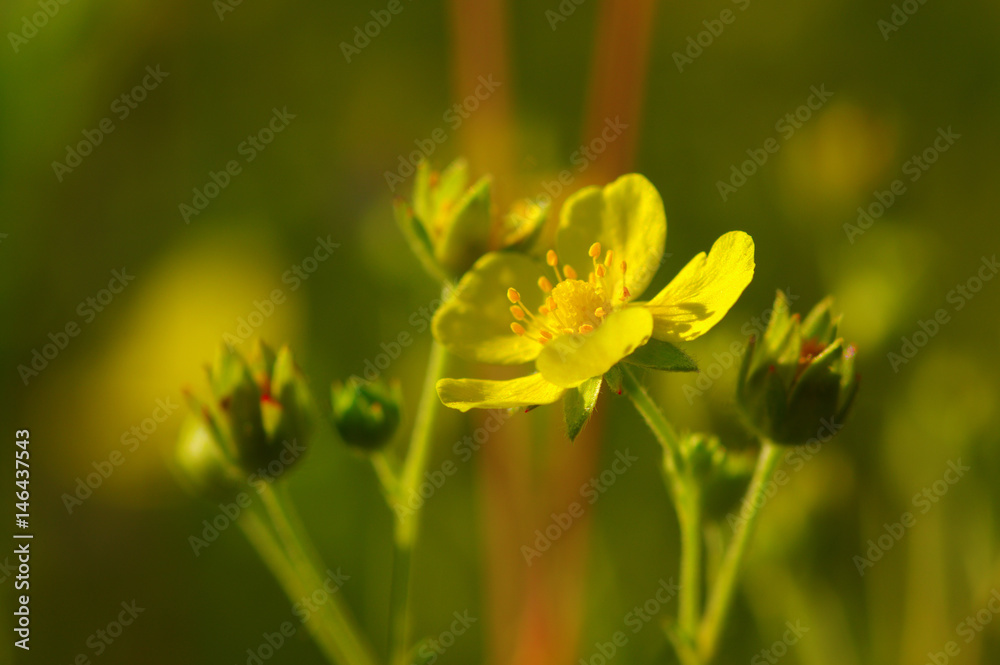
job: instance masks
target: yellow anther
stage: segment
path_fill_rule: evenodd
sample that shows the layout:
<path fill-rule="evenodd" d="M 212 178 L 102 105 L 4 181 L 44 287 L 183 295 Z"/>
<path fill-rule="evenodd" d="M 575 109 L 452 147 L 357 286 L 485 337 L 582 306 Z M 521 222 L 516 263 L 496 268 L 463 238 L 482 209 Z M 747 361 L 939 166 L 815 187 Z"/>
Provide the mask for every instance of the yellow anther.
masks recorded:
<path fill-rule="evenodd" d="M 544 293 L 548 293 L 552 291 L 553 286 L 550 280 L 543 276 L 538 279 L 538 286 Z"/>
<path fill-rule="evenodd" d="M 510 311 L 514 318 L 520 321 L 525 318 L 525 312 L 518 306 L 515 305 L 510 307 Z"/>
<path fill-rule="evenodd" d="M 599 318 L 604 318 L 605 314 L 606 314 L 604 308 L 602 307 L 598 307 L 595 311 L 595 315 Z"/>
<path fill-rule="evenodd" d="M 548 307 L 543 305 L 539 308 L 539 312 L 542 316 L 547 315 L 551 312 L 550 311 Z"/>
<path fill-rule="evenodd" d="M 596 259 L 601 253 L 601 246 L 599 242 L 594 242 L 589 249 L 589 256 Z"/>
<path fill-rule="evenodd" d="M 526 329 L 520 324 L 516 322 L 512 322 L 510 326 L 511 330 L 516 334 L 522 336 L 526 334 Z"/>
<path fill-rule="evenodd" d="M 627 271 L 627 262 L 623 260 L 620 265 L 621 270 L 623 274 Z"/>
<path fill-rule="evenodd" d="M 612 265 L 614 253 L 613 250 L 609 249 L 606 256 L 604 264 L 608 267 Z"/>
<path fill-rule="evenodd" d="M 593 325 L 588 324 L 584 324 L 579 327 L 579 332 L 584 334 L 592 332 L 594 329 Z"/>
<path fill-rule="evenodd" d="M 569 265 L 563 265 L 563 273 L 567 279 L 576 280 L 578 276 L 575 270 Z"/>
<path fill-rule="evenodd" d="M 606 274 L 606 267 L 603 265 L 598 265 L 596 269 L 596 274 L 598 278 L 603 278 Z"/>
<path fill-rule="evenodd" d="M 553 337 L 552 333 L 546 330 L 542 330 L 541 329 L 540 334 L 544 339 L 549 340 L 547 339 L 552 339 Z"/>
<path fill-rule="evenodd" d="M 550 312 L 556 310 L 557 308 L 556 302 L 552 296 L 549 296 L 546 301 L 546 304 Z"/>
<path fill-rule="evenodd" d="M 558 264 L 558 256 L 554 250 L 548 250 L 546 257 L 546 261 L 549 266 L 554 267 Z"/>
<path fill-rule="evenodd" d="M 507 292 L 507 296 L 511 303 L 515 303 L 519 302 L 521 298 L 517 290 L 513 288 L 509 288 Z"/>

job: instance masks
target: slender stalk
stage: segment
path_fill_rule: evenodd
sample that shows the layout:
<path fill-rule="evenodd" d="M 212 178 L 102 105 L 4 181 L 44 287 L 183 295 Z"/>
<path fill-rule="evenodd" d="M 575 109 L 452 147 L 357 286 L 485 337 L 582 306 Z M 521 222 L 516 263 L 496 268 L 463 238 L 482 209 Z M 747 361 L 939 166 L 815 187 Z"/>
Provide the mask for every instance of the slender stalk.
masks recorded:
<path fill-rule="evenodd" d="M 237 522 L 248 539 L 277 580 L 290 600 L 295 601 L 312 593 L 316 589 L 303 576 L 297 566 L 293 564 L 264 521 L 255 512 L 247 511 Z M 334 638 L 334 631 L 318 621 L 309 621 L 307 628 L 328 662 L 332 665 L 360 664 L 371 661 L 350 660 Z"/>
<path fill-rule="evenodd" d="M 735 592 L 739 571 L 761 510 L 757 507 L 737 529 L 722 561 L 706 609 L 697 638 L 698 653 L 702 662 L 709 662 L 715 654 L 721 632 L 726 622 Z M 768 482 L 780 460 L 780 448 L 765 439 L 746 497 L 752 507 L 761 505 Z"/>
<path fill-rule="evenodd" d="M 680 471 L 680 459 L 679 440 L 675 431 L 634 374 L 633 370 L 626 365 L 622 364 L 623 383 L 628 395 L 664 449 L 664 468 L 666 472 L 669 489 L 677 503 L 683 489 L 683 481 Z"/>
<path fill-rule="evenodd" d="M 398 480 L 395 509 L 394 554 L 393 576 L 390 603 L 389 651 L 391 662 L 396 664 L 405 663 L 410 643 L 409 596 L 412 553 L 418 534 L 423 501 L 410 501 L 414 497 L 419 497 L 418 489 L 424 474 L 431 451 L 432 437 L 441 406 L 437 396 L 436 384 L 446 371 L 448 355 L 444 348 L 435 340 L 432 345 L 422 393 L 404 465 Z"/>
<path fill-rule="evenodd" d="M 671 636 L 676 646 L 683 645 L 677 651 L 686 663 L 697 662 L 693 647 L 701 611 L 700 605 L 702 581 L 702 530 L 701 491 L 697 480 L 684 473 L 678 438 L 675 430 L 638 380 L 632 369 L 623 366 L 623 382 L 630 398 L 664 448 L 664 470 L 668 488 L 672 494 L 681 531 L 681 549 L 678 623 Z"/>
<path fill-rule="evenodd" d="M 679 605 L 678 618 L 679 628 L 683 637 L 693 644 L 701 614 L 702 560 L 703 551 L 702 542 L 702 527 L 701 492 L 697 480 L 686 478 L 684 497 L 681 503 L 684 507 L 677 509 L 681 532 L 681 547 Z"/>
<path fill-rule="evenodd" d="M 337 665 L 375 665 L 375 659 L 371 648 L 365 641 L 339 596 L 331 594 L 316 615 L 320 621 L 315 624 L 306 622 L 310 631 Z M 309 595 L 324 587 L 324 581 L 308 552 L 312 547 L 304 533 L 294 526 L 281 500 L 271 484 L 267 483 L 261 493 L 262 501 L 291 564 L 297 573 L 304 588 L 293 600 Z"/>

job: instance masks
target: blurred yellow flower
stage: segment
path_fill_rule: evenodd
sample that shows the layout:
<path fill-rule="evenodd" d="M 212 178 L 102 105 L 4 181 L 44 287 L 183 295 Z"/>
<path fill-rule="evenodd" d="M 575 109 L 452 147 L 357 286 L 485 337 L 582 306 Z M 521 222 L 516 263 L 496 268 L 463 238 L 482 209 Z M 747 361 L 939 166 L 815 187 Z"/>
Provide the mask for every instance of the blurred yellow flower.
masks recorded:
<path fill-rule="evenodd" d="M 653 339 L 668 343 L 693 340 L 708 331 L 726 314 L 752 279 L 754 268 L 754 244 L 744 232 L 729 232 L 718 239 L 707 255 L 703 252 L 693 258 L 663 290 L 647 302 L 634 302 L 633 295 L 643 293 L 660 265 L 666 238 L 666 219 L 660 194 L 644 176 L 630 173 L 605 187 L 586 187 L 568 198 L 562 210 L 556 245 L 546 256 L 547 268 L 533 258 L 513 251 L 485 254 L 460 281 L 455 296 L 439 309 L 433 320 L 433 334 L 449 351 L 466 358 L 485 363 L 518 364 L 534 361 L 537 372 L 514 380 L 441 379 L 437 385 L 438 395 L 445 405 L 464 411 L 474 408 L 505 408 L 553 403 L 567 390 L 605 373 Z M 573 266 L 590 265 L 586 280 Z M 551 270 L 554 282 L 542 272 Z"/>

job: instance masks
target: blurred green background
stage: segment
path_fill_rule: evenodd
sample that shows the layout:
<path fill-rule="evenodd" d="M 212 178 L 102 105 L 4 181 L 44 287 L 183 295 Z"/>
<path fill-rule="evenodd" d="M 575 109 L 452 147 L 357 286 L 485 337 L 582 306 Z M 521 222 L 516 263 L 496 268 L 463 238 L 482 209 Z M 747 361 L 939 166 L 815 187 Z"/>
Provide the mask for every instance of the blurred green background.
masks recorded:
<path fill-rule="evenodd" d="M 960 663 L 998 662 L 1000 645 L 994 624 L 966 643 L 957 624 L 984 607 L 1000 580 L 998 392 L 1000 281 L 988 281 L 970 298 L 954 295 L 1000 247 L 995 200 L 1000 108 L 1000 5 L 988 1 L 927 2 L 885 39 L 878 23 L 894 13 L 891 2 L 657 2 L 652 20 L 611 25 L 609 17 L 647 12 L 647 3 L 584 1 L 552 28 L 552 2 L 410 2 L 348 63 L 341 45 L 387 3 L 241 3 L 220 14 L 220 1 L 61 3 L 36 31 L 24 28 L 40 4 L 11 0 L 0 9 L 6 43 L 0 61 L 0 242 L 4 440 L 25 426 L 32 431 L 33 637 L 29 663 L 70 663 L 82 652 L 98 663 L 239 663 L 292 616 L 288 601 L 235 527 L 195 557 L 188 541 L 219 508 L 183 494 L 167 465 L 184 407 L 148 431 L 159 399 L 181 404 L 181 387 L 204 389 L 203 363 L 276 288 L 288 297 L 252 333 L 292 346 L 317 396 L 325 399 L 330 381 L 359 373 L 402 331 L 415 337 L 385 373 L 402 380 L 409 415 L 417 403 L 430 337 L 420 313 L 438 294 L 395 228 L 385 174 L 445 121 L 443 113 L 472 92 L 478 45 L 504 44 L 501 96 L 484 101 L 480 119 L 503 120 L 502 132 L 453 130 L 430 158 L 437 166 L 469 153 L 474 173 L 496 172 L 511 195 L 534 196 L 564 168 L 587 134 L 588 109 L 614 109 L 620 90 L 594 85 L 605 59 L 593 44 L 625 25 L 606 45 L 649 44 L 645 82 L 625 91 L 638 106 L 625 140 L 636 152 L 595 162 L 572 186 L 614 179 L 618 165 L 646 174 L 661 191 L 669 219 L 667 258 L 652 288 L 658 288 L 723 232 L 741 228 L 756 239 L 757 276 L 727 319 L 689 350 L 718 380 L 679 375 L 648 377 L 654 394 L 679 427 L 718 432 L 735 449 L 751 445 L 734 418 L 734 369 L 724 357 L 785 288 L 800 312 L 831 292 L 844 314 L 843 333 L 857 344 L 862 385 L 852 422 L 769 500 L 719 662 L 750 662 L 798 620 L 810 629 L 780 660 L 787 663 L 920 663 L 956 640 Z M 459 470 L 428 502 L 415 573 L 416 632 L 437 636 L 465 609 L 479 620 L 438 663 L 576 663 L 623 626 L 624 617 L 677 571 L 677 526 L 658 473 L 655 442 L 626 400 L 606 395 L 588 437 L 572 447 L 562 440 L 559 408 L 519 415 L 466 463 L 451 448 L 482 421 L 451 412 L 444 416 L 431 468 L 454 458 Z M 286 480 L 328 564 L 351 576 L 342 592 L 377 649 L 384 650 L 392 522 L 366 461 L 346 451 L 325 427 L 305 460 Z M 599 473 L 626 447 L 640 459 L 537 564 L 527 568 L 518 549 L 577 493 L 573 478 Z M 631 637 L 616 663 L 674 662 L 655 623 Z M 853 560 L 907 510 L 918 522 L 862 576 Z M 942 307 L 951 317 L 909 362 L 893 367 L 889 357 Z M 773 136 L 781 147 L 724 201 L 717 186 Z M 88 642 L 133 599 L 145 612 L 98 656 Z M 125 461 L 70 512 L 63 497 L 116 450 Z M 242 169 L 188 224 L 180 211 L 232 159 Z M 903 166 L 949 127 L 960 136 L 916 182 Z M 906 189 L 861 236 L 844 230 L 899 177 Z M 924 513 L 913 498 L 958 460 L 971 469 Z M 35 377 L 18 371 L 71 321 L 81 329 Z M 52 168 L 105 118 L 115 126 L 70 173 Z M 241 144 L 284 108 L 295 117 L 251 161 Z M 320 653 L 300 629 L 268 662 L 320 663 Z M 775 125 L 807 101 L 814 85 L 834 94 L 789 136 Z M 287 274 L 313 254 L 320 237 L 340 246 L 296 287 Z M 159 66 L 166 76 L 124 117 L 119 99 Z M 122 268 L 135 279 L 99 311 L 87 305 Z M 679 71 L 677 59 L 700 35 L 706 47 Z M 734 18 L 710 43 L 705 32 L 726 8 Z M 13 579 L 0 573 L 4 613 L 11 606 Z M 614 63 L 604 80 L 633 80 Z M 490 135 L 507 153 L 492 164 Z M 719 496 L 720 531 L 732 505 Z M 146 419 L 146 440 L 125 442 Z"/>

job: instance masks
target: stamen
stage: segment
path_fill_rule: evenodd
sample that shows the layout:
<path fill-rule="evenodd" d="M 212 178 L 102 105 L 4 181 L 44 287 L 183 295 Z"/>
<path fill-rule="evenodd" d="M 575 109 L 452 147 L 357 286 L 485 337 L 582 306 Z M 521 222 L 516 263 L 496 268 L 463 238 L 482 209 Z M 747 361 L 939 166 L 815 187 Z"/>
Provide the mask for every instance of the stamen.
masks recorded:
<path fill-rule="evenodd" d="M 512 322 L 510 325 L 511 330 L 516 334 L 523 337 L 526 333 L 526 329 L 520 324 L 516 322 Z"/>
<path fill-rule="evenodd" d="M 584 334 L 592 332 L 594 329 L 593 325 L 588 324 L 584 324 L 579 327 L 579 332 Z"/>
<path fill-rule="evenodd" d="M 598 242 L 594 242 L 591 246 L 589 250 L 589 256 L 595 259 L 601 254 L 601 244 Z"/>
<path fill-rule="evenodd" d="M 549 250 L 546 255 L 546 261 L 549 266 L 553 268 L 556 275 L 558 281 L 563 281 L 563 277 L 560 273 L 558 266 L 558 258 L 557 253 L 553 250 Z"/>
<path fill-rule="evenodd" d="M 546 301 L 546 304 L 550 312 L 557 310 L 557 305 L 553 297 L 549 296 Z"/>
<path fill-rule="evenodd" d="M 507 292 L 507 296 L 511 303 L 518 303 L 521 299 L 520 295 L 517 290 L 513 288 L 509 288 Z"/>
<path fill-rule="evenodd" d="M 622 300 L 624 301 L 630 297 L 630 293 L 626 285 L 625 278 L 626 277 L 627 265 L 626 261 L 621 261 L 621 267 L 623 286 L 623 293 Z"/>
<path fill-rule="evenodd" d="M 553 286 L 550 280 L 543 276 L 538 279 L 538 286 L 544 293 L 548 293 L 552 291 Z"/>
<path fill-rule="evenodd" d="M 609 249 L 606 256 L 604 263 L 605 266 L 609 267 L 612 265 L 614 253 L 613 250 Z"/>
<path fill-rule="evenodd" d="M 606 313 L 603 307 L 598 307 L 595 311 L 595 316 L 596 316 L 603 319 L 605 317 Z"/>
<path fill-rule="evenodd" d="M 568 264 L 563 266 L 563 273 L 567 279 L 574 280 L 578 279 L 578 276 L 575 270 Z"/>
<path fill-rule="evenodd" d="M 598 278 L 603 278 L 606 274 L 606 269 L 604 265 L 598 265 L 596 268 L 596 274 Z"/>
<path fill-rule="evenodd" d="M 510 307 L 510 311 L 514 318 L 520 321 L 525 318 L 525 311 L 521 309 L 521 307 L 515 305 Z"/>
<path fill-rule="evenodd" d="M 540 335 L 547 340 L 548 340 L 553 338 L 553 334 L 547 330 L 540 330 Z"/>
<path fill-rule="evenodd" d="M 549 308 L 544 305 L 539 308 L 539 313 L 544 316 L 549 314 L 550 312 Z"/>

